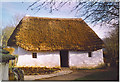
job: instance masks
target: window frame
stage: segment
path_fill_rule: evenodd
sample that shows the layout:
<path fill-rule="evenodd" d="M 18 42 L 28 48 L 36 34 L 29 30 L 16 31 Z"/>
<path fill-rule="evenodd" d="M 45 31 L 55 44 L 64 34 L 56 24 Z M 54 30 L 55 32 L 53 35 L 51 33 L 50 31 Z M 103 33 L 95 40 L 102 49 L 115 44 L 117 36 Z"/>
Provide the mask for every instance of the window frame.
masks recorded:
<path fill-rule="evenodd" d="M 92 52 L 88 52 L 88 57 L 92 57 Z"/>
<path fill-rule="evenodd" d="M 37 53 L 35 52 L 32 53 L 32 58 L 37 58 Z"/>

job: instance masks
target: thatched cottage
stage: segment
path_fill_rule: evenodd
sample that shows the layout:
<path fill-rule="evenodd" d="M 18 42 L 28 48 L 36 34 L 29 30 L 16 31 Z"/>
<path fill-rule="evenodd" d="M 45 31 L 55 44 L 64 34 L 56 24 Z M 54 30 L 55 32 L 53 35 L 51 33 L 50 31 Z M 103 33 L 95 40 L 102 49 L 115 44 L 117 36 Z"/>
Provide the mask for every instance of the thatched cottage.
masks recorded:
<path fill-rule="evenodd" d="M 103 42 L 96 34 L 82 19 L 78 18 L 47 18 L 35 17 L 25 16 L 20 22 L 15 29 L 13 33 L 8 41 L 8 46 L 15 48 L 15 50 L 14 54 L 19 54 L 17 66 L 36 66 L 45 67 L 43 66 L 50 67 L 69 67 L 88 68 L 93 68 L 98 66 L 104 64 L 103 57 L 103 49 L 102 51 L 103 46 Z"/>

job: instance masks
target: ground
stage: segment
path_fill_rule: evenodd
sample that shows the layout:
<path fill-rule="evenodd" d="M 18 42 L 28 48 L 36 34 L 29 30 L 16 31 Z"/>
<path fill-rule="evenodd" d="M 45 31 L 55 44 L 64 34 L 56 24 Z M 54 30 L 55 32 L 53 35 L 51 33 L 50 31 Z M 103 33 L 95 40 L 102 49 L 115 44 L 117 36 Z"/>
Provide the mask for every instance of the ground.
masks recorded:
<path fill-rule="evenodd" d="M 58 76 L 44 79 L 35 79 L 38 80 L 75 80 L 79 78 L 82 78 L 86 76 L 91 75 L 95 73 L 102 72 L 106 72 L 114 70 L 113 68 L 108 68 L 104 69 L 99 69 L 85 70 L 73 70 L 73 72 L 69 74 Z M 116 79 L 112 78 L 114 79 L 111 78 L 106 80 L 118 80 L 118 78 L 116 74 Z M 115 68 L 116 72 L 117 73 L 118 73 L 116 69 Z M 107 77 L 106 75 L 105 77 Z M 111 73 L 111 75 L 112 75 L 112 74 Z M 103 74 L 103 76 L 104 76 L 104 75 Z M 89 79 L 88 78 L 88 80 L 89 80 Z"/>

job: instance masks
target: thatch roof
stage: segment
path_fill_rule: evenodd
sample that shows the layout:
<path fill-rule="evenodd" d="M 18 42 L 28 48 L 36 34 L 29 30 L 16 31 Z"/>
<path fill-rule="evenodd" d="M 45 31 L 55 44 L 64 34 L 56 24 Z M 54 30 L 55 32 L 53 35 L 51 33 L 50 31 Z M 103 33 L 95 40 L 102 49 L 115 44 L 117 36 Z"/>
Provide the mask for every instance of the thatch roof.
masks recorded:
<path fill-rule="evenodd" d="M 14 60 L 15 58 L 15 56 L 12 56 L 9 52 L 5 50 L 0 47 L 0 62 L 8 62 L 10 60 Z"/>
<path fill-rule="evenodd" d="M 24 17 L 17 26 L 13 33 L 8 41 L 8 46 L 10 46 L 17 45 L 26 50 L 31 51 L 44 51 L 69 50 L 73 50 L 88 51 L 92 51 L 100 49 L 103 47 L 103 42 L 96 34 L 82 19 L 78 18 L 58 18 L 50 18 L 32 17 Z"/>

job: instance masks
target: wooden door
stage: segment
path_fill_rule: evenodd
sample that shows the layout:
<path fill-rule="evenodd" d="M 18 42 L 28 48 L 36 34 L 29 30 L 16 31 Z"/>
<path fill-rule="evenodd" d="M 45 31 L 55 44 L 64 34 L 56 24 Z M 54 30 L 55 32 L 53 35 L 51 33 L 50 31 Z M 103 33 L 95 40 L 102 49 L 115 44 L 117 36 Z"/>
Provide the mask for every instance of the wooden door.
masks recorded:
<path fill-rule="evenodd" d="M 68 55 L 69 55 L 67 50 L 61 50 L 60 53 L 60 57 L 61 67 L 69 67 L 69 59 Z"/>

